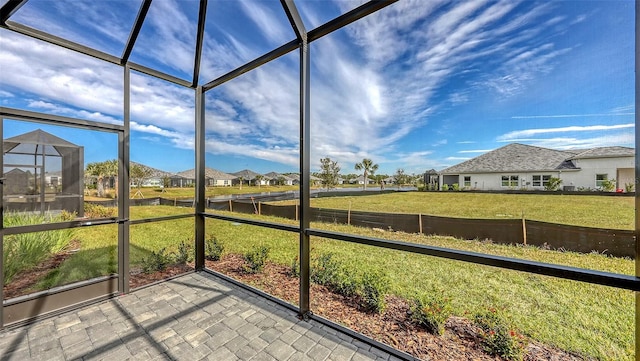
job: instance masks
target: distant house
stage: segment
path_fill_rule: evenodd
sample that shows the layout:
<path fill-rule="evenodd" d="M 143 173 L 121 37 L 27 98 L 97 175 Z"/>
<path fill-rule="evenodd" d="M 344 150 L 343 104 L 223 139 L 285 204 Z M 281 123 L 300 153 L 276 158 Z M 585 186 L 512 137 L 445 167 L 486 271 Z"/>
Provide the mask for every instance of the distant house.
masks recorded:
<path fill-rule="evenodd" d="M 236 176 L 212 168 L 206 167 L 205 170 L 205 186 L 231 186 L 236 178 Z M 195 169 L 191 169 L 176 174 L 181 178 L 182 186 L 190 186 L 195 184 Z"/>
<path fill-rule="evenodd" d="M 4 174 L 5 180 L 4 190 L 5 196 L 10 195 L 21 195 L 30 194 L 34 190 L 29 188 L 34 185 L 33 175 L 29 171 L 25 171 L 18 168 L 14 168 Z"/>
<path fill-rule="evenodd" d="M 635 152 L 633 148 L 616 146 L 577 150 L 559 150 L 513 143 L 445 169 L 439 172 L 439 186 L 458 184 L 460 188 L 487 190 L 526 189 L 536 190 L 545 189 L 551 177 L 562 179 L 562 189 L 567 190 L 590 189 L 601 189 L 604 181 L 616 179 L 616 189 L 625 189 L 625 185 L 634 183 L 634 172 Z"/>
<path fill-rule="evenodd" d="M 135 165 L 140 167 L 144 167 L 148 172 L 149 176 L 142 181 L 141 187 L 157 187 L 164 186 L 164 180 L 167 179 L 169 180 L 169 187 L 183 187 L 184 179 L 180 176 L 174 173 L 168 172 L 161 170 L 139 163 L 131 161 L 131 165 Z M 131 186 L 137 186 L 136 179 L 131 179 Z"/>
<path fill-rule="evenodd" d="M 355 184 L 364 185 L 365 181 L 364 177 L 365 176 L 361 175 L 354 179 L 352 179 L 351 184 Z M 367 178 L 367 185 L 376 183 L 375 182 L 375 181 L 369 178 Z"/>
<path fill-rule="evenodd" d="M 269 185 L 280 185 L 281 180 L 282 181 L 282 185 L 294 185 L 294 183 L 295 179 L 291 177 L 275 172 L 270 172 L 263 175 L 265 176 L 267 180 Z"/>
<path fill-rule="evenodd" d="M 246 169 L 239 171 L 230 174 L 236 177 L 233 181 L 233 185 L 239 185 L 241 181 L 244 184 L 254 185 L 258 185 L 256 178 L 258 176 L 263 176 L 259 183 L 262 185 L 268 185 L 268 180 L 262 175 L 253 171 Z"/>

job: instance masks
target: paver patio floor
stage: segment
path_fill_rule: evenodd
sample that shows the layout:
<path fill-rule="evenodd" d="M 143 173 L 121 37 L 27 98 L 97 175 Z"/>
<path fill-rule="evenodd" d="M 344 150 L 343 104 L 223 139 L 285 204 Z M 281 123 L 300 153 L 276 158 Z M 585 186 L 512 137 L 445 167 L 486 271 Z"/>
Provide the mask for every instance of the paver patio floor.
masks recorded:
<path fill-rule="evenodd" d="M 298 320 L 296 313 L 273 302 L 207 273 L 191 273 L 106 301 L 17 328 L 10 328 L 0 332 L 0 359 L 5 360 L 108 360 L 112 361 L 129 360 L 342 360 L 397 360 L 396 357 L 313 320 L 305 321 Z"/>

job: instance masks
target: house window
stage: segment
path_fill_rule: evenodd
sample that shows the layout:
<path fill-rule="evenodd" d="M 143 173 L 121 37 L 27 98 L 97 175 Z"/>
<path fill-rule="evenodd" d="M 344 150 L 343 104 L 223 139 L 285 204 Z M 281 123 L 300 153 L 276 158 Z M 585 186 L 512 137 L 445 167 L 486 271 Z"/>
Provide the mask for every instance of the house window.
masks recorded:
<path fill-rule="evenodd" d="M 464 176 L 464 187 L 471 187 L 471 176 Z"/>
<path fill-rule="evenodd" d="M 596 174 L 596 186 L 597 188 L 602 187 L 604 182 L 608 180 L 608 175 L 606 174 Z"/>
<path fill-rule="evenodd" d="M 518 179 L 518 175 L 509 175 L 505 176 L 502 176 L 502 186 L 505 187 L 517 187 L 519 183 L 518 184 L 519 177 Z"/>
<path fill-rule="evenodd" d="M 546 187 L 549 183 L 549 181 L 551 177 L 550 175 L 533 175 L 532 178 L 532 185 L 535 186 L 541 186 Z"/>

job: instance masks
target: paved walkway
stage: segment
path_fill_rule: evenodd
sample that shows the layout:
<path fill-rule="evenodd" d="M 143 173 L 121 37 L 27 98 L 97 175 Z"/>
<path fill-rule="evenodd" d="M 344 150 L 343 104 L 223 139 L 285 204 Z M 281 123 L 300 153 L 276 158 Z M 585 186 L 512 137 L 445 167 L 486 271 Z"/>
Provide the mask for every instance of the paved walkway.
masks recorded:
<path fill-rule="evenodd" d="M 0 332 L 0 360 L 107 360 L 111 361 L 130 360 L 362 360 L 397 360 L 397 358 L 314 321 L 307 322 L 298 320 L 295 313 L 275 303 L 232 285 L 216 277 L 201 273 L 193 273 L 107 301 L 19 328 Z"/>

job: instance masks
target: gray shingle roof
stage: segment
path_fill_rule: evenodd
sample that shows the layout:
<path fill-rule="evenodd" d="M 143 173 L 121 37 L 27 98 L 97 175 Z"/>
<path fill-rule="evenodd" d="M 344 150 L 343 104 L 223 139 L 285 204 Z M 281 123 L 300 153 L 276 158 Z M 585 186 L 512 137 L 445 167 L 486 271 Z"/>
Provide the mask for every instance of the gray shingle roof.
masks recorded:
<path fill-rule="evenodd" d="M 169 177 L 174 177 L 177 175 L 176 174 L 157 169 L 137 162 L 132 161 L 130 162 L 132 165 L 136 165 L 144 168 L 149 170 L 151 174 L 150 173 L 150 178 L 162 178 L 166 176 Z"/>
<path fill-rule="evenodd" d="M 570 158 L 573 159 L 601 158 L 613 157 L 631 157 L 635 156 L 635 148 L 616 146 L 611 147 L 602 147 L 585 150 Z"/>
<path fill-rule="evenodd" d="M 503 172 L 509 172 L 548 171 L 562 169 L 577 169 L 574 164 L 567 160 L 575 156 L 577 152 L 573 151 L 562 151 L 516 143 L 512 143 L 456 165 L 442 170 L 440 174 L 480 173 Z"/>
<path fill-rule="evenodd" d="M 238 177 L 231 174 L 225 173 L 216 169 L 205 167 L 205 178 L 209 179 L 224 180 L 232 180 Z M 192 169 L 177 173 L 178 176 L 188 179 L 195 179 L 195 169 Z"/>
<path fill-rule="evenodd" d="M 245 180 L 251 180 L 255 179 L 256 176 L 260 175 L 260 174 L 247 169 L 232 173 L 231 174 L 239 178 L 240 177 L 241 177 Z"/>

